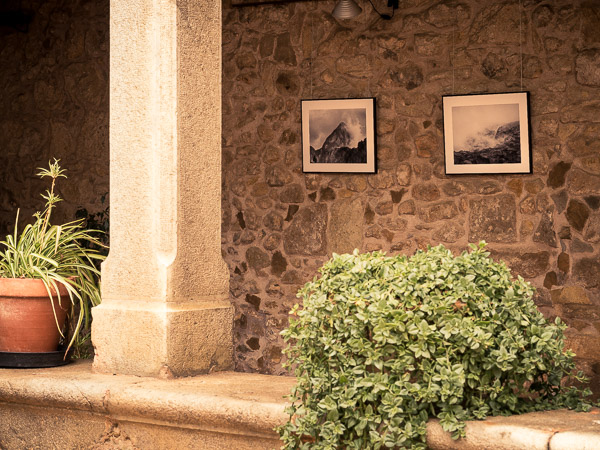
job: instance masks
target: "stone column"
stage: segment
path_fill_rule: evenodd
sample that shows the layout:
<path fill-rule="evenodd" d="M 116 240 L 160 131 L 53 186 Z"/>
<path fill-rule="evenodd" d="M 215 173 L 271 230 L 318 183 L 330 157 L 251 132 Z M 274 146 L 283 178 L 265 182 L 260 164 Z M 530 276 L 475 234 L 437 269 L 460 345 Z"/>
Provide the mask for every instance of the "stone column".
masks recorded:
<path fill-rule="evenodd" d="M 95 349 L 94 370 L 104 372 L 148 376 L 167 375 L 184 376 L 231 368 L 233 310 L 228 297 L 229 274 L 221 255 L 220 223 L 221 211 L 221 0 L 112 0 L 110 15 L 110 253 L 102 268 L 102 304 L 93 309 L 92 339 Z"/>

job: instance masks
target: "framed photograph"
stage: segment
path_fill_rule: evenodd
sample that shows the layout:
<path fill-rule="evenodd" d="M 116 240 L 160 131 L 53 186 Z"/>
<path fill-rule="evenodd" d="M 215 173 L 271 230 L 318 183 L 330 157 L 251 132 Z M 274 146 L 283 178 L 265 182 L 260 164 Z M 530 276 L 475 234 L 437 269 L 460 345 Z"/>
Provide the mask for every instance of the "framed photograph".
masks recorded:
<path fill-rule="evenodd" d="M 302 150 L 303 172 L 376 173 L 375 118 L 375 98 L 360 98 L 356 99 L 307 100 L 301 100 L 302 118 Z"/>
<path fill-rule="evenodd" d="M 511 174 L 532 172 L 532 162 L 530 140 L 529 107 L 529 92 L 517 92 L 515 93 L 483 94 L 443 96 L 444 147 L 445 151 L 445 174 Z"/>
<path fill-rule="evenodd" d="M 243 6 L 253 6 L 271 4 L 278 4 L 291 3 L 303 1 L 309 1 L 307 0 L 231 0 L 231 5 L 240 7 Z"/>

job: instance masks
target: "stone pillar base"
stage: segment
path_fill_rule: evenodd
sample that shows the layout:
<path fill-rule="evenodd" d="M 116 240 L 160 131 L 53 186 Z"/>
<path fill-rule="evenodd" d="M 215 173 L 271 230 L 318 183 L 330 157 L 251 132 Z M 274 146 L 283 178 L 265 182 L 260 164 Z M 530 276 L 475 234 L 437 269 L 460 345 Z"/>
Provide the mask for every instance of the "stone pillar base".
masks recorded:
<path fill-rule="evenodd" d="M 111 300 L 92 309 L 93 318 L 92 327 L 95 356 L 93 366 L 95 371 L 106 373 L 131 374 L 141 376 L 179 377 L 232 369 L 233 365 L 232 333 L 233 309 L 228 300 L 205 303 L 195 303 L 175 304 L 151 301 Z"/>

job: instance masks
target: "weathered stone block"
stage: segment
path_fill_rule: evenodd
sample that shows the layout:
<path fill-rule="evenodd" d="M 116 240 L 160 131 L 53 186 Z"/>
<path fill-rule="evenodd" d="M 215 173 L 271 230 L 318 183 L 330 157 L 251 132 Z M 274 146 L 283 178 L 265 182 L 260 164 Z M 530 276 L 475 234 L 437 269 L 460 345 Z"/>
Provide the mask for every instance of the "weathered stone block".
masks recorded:
<path fill-rule="evenodd" d="M 524 253 L 509 251 L 496 251 L 492 250 L 491 253 L 495 259 L 500 259 L 506 262 L 507 266 L 511 269 L 513 276 L 521 275 L 523 277 L 527 279 L 534 278 L 539 276 L 545 274 L 549 266 L 550 253 L 545 251 L 543 252 L 530 252 Z"/>
<path fill-rule="evenodd" d="M 419 136 L 415 139 L 415 144 L 417 151 L 417 156 L 425 158 L 429 158 L 434 155 L 439 153 L 440 147 L 440 140 L 431 134 L 427 134 Z"/>
<path fill-rule="evenodd" d="M 359 55 L 354 57 L 348 56 L 342 56 L 336 60 L 336 70 L 341 73 L 352 77 L 359 78 L 366 78 L 370 76 L 370 66 L 368 58 L 364 55 Z"/>
<path fill-rule="evenodd" d="M 434 201 L 440 199 L 440 192 L 436 184 L 432 183 L 421 183 L 413 186 L 412 191 L 412 197 L 418 200 L 429 201 Z"/>
<path fill-rule="evenodd" d="M 544 279 L 543 286 L 548 289 L 551 289 L 551 287 L 558 284 L 558 280 L 556 272 L 552 271 L 547 273 Z"/>
<path fill-rule="evenodd" d="M 551 247 L 557 248 L 557 243 L 552 216 L 548 214 L 544 214 L 540 220 L 539 224 L 533 236 L 533 241 L 543 243 Z"/>
<path fill-rule="evenodd" d="M 552 188 L 557 188 L 563 186 L 565 182 L 565 177 L 567 173 L 571 167 L 572 163 L 568 163 L 563 161 L 560 161 L 551 168 L 547 181 L 547 185 Z"/>
<path fill-rule="evenodd" d="M 491 79 L 500 79 L 505 76 L 508 72 L 508 68 L 505 60 L 495 53 L 489 52 L 485 58 L 482 63 L 481 68 L 482 73 L 487 77 Z"/>
<path fill-rule="evenodd" d="M 433 238 L 439 242 L 448 243 L 453 243 L 459 240 L 465 233 L 464 226 L 458 222 L 448 222 L 441 227 L 433 233 Z"/>
<path fill-rule="evenodd" d="M 581 286 L 575 285 L 570 285 L 559 289 L 555 289 L 551 290 L 551 299 L 553 304 L 563 305 L 564 304 L 576 304 L 587 305 L 592 304 L 585 290 Z"/>
<path fill-rule="evenodd" d="M 372 188 L 377 189 L 387 189 L 391 188 L 394 184 L 394 177 L 393 172 L 387 171 L 380 171 L 382 172 L 368 176 L 368 183 Z"/>
<path fill-rule="evenodd" d="M 326 231 L 328 222 L 327 217 L 327 207 L 322 204 L 317 204 L 302 208 L 296 213 L 289 226 L 284 232 L 283 238 L 284 248 L 287 254 L 292 255 L 322 255 L 326 254 L 327 244 Z"/>
<path fill-rule="evenodd" d="M 569 200 L 568 206 L 566 212 L 566 217 L 569 223 L 572 227 L 578 231 L 582 231 L 586 223 L 589 216 L 589 210 L 586 204 L 576 199 Z"/>
<path fill-rule="evenodd" d="M 347 200 L 333 204 L 331 210 L 328 233 L 329 253 L 350 253 L 356 248 L 361 249 L 363 237 L 363 223 L 367 219 L 367 214 L 363 212 L 363 206 L 361 200 L 357 198 L 352 200 Z M 370 217 L 371 223 L 374 217 Z M 370 210 L 369 204 L 366 209 Z"/>
<path fill-rule="evenodd" d="M 595 244 L 600 242 L 600 214 L 596 213 L 591 216 L 587 227 L 585 231 L 585 235 L 584 235 L 586 242 Z"/>
<path fill-rule="evenodd" d="M 295 183 L 285 187 L 280 194 L 280 201 L 283 203 L 302 203 L 304 200 L 304 191 L 303 187 L 299 184 Z"/>
<path fill-rule="evenodd" d="M 266 252 L 257 247 L 251 247 L 246 250 L 245 256 L 249 267 L 257 271 L 266 267 L 270 266 L 270 259 Z"/>
<path fill-rule="evenodd" d="M 285 33 L 277 36 L 276 41 L 275 47 L 274 56 L 275 61 L 281 62 L 287 65 L 296 65 L 296 55 L 291 42 L 289 33 Z"/>
<path fill-rule="evenodd" d="M 392 198 L 392 202 L 396 204 L 401 202 L 403 196 L 406 192 L 406 189 L 402 189 L 398 191 L 391 190 L 390 193 Z"/>
<path fill-rule="evenodd" d="M 417 214 L 421 220 L 428 223 L 437 221 L 450 219 L 456 217 L 458 214 L 458 209 L 456 205 L 453 201 L 444 201 L 428 205 L 423 205 L 418 209 Z"/>
<path fill-rule="evenodd" d="M 417 53 L 424 56 L 433 56 L 439 53 L 441 49 L 440 48 L 443 43 L 443 39 L 441 35 L 437 34 L 429 33 L 418 33 L 414 35 L 415 43 L 415 48 Z"/>
<path fill-rule="evenodd" d="M 422 85 L 424 79 L 423 72 L 420 66 L 411 61 L 405 64 L 396 71 L 391 72 L 390 77 L 392 81 L 396 83 L 400 86 L 408 90 L 412 90 Z"/>
<path fill-rule="evenodd" d="M 271 273 L 276 276 L 281 276 L 282 272 L 283 274 L 287 268 L 287 261 L 280 251 L 276 251 L 273 255 L 271 261 Z"/>
<path fill-rule="evenodd" d="M 410 164 L 403 163 L 398 165 L 398 167 L 396 170 L 396 175 L 397 183 L 401 186 L 407 186 L 410 184 L 412 171 Z"/>
<path fill-rule="evenodd" d="M 280 166 L 273 166 L 268 168 L 265 175 L 266 181 L 268 185 L 273 187 L 278 186 L 283 186 L 291 180 L 291 176 L 288 171 L 284 168 Z"/>
<path fill-rule="evenodd" d="M 517 4 L 508 4 L 500 3 L 485 8 L 474 18 L 469 35 L 470 35 L 470 42 L 480 44 L 486 44 L 493 41 L 496 45 L 512 44 L 518 43 L 519 33 L 514 33 L 506 32 L 507 29 L 518 29 L 520 9 Z"/>
<path fill-rule="evenodd" d="M 514 192 L 517 198 L 520 197 L 520 196 L 523 191 L 523 182 L 522 180 L 517 178 L 518 179 L 514 179 L 510 180 L 507 184 L 507 187 L 513 192 Z"/>
<path fill-rule="evenodd" d="M 600 285 L 600 261 L 596 258 L 582 258 L 574 263 L 572 272 L 573 278 L 582 281 L 588 289 L 598 288 Z"/>
<path fill-rule="evenodd" d="M 516 206 L 514 196 L 506 194 L 480 199 L 474 199 L 469 202 L 470 207 L 469 222 L 469 241 L 474 242 L 482 239 L 491 242 L 516 242 Z"/>
<path fill-rule="evenodd" d="M 577 358 L 589 359 L 594 360 L 598 360 L 598 355 L 600 355 L 600 338 L 581 334 L 571 334 L 566 337 L 565 348 L 570 349 L 576 354 Z"/>
<path fill-rule="evenodd" d="M 262 243 L 262 244 L 265 249 L 270 251 L 273 250 L 279 246 L 281 242 L 282 238 L 281 239 L 281 234 L 277 233 L 271 233 L 265 237 Z"/>
<path fill-rule="evenodd" d="M 563 252 L 558 256 L 557 263 L 557 268 L 561 271 L 565 273 L 568 273 L 570 268 L 570 257 L 568 253 Z"/>
<path fill-rule="evenodd" d="M 589 49 L 581 52 L 575 59 L 575 69 L 577 82 L 583 85 L 599 87 L 600 85 L 600 49 Z"/>
<path fill-rule="evenodd" d="M 574 122 L 600 122 L 600 115 L 596 113 L 600 107 L 600 101 L 587 101 L 569 105 L 562 109 L 561 114 L 561 122 L 565 123 Z"/>
<path fill-rule="evenodd" d="M 414 215 L 416 211 L 416 209 L 415 203 L 413 200 L 409 200 L 399 204 L 398 209 L 398 214 L 401 215 Z"/>
<path fill-rule="evenodd" d="M 264 225 L 267 229 L 275 231 L 281 231 L 283 227 L 283 217 L 278 213 L 274 211 L 270 211 L 264 218 Z"/>
<path fill-rule="evenodd" d="M 573 195 L 596 195 L 600 194 L 600 176 L 592 175 L 578 169 L 574 169 L 567 175 L 567 190 Z"/>
<path fill-rule="evenodd" d="M 448 27 L 454 25 L 458 20 L 458 23 L 462 23 L 470 17 L 470 6 L 465 3 L 458 3 L 440 2 L 428 9 L 424 15 L 424 21 L 438 28 Z"/>
<path fill-rule="evenodd" d="M 375 212 L 379 215 L 384 216 L 392 213 L 394 203 L 391 201 L 382 201 L 377 204 L 375 208 Z"/>

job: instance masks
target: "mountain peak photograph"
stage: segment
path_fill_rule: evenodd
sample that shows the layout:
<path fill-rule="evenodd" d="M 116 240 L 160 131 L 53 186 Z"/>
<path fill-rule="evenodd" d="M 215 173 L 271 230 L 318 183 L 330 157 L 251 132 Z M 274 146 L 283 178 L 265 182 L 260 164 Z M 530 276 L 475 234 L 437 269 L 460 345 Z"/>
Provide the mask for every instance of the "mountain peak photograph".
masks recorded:
<path fill-rule="evenodd" d="M 309 117 L 310 135 L 310 163 L 328 163 L 363 164 L 367 162 L 366 139 L 366 109 L 330 109 L 328 110 L 312 110 Z"/>

